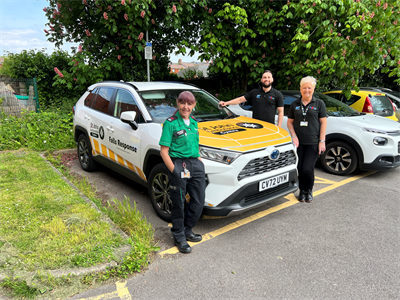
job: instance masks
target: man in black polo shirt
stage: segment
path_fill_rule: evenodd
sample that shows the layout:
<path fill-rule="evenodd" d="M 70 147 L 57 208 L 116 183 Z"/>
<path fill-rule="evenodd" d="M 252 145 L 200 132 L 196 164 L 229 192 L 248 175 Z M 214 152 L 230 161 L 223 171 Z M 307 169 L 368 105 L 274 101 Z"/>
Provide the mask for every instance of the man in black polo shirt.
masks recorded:
<path fill-rule="evenodd" d="M 222 101 L 220 103 L 221 106 L 234 105 L 242 103 L 247 101 L 253 108 L 253 118 L 275 124 L 275 113 L 278 109 L 278 125 L 280 128 L 283 120 L 284 106 L 283 101 L 283 97 L 282 93 L 272 87 L 273 77 L 271 71 L 267 70 L 263 74 L 261 80 L 262 88 L 254 89 L 243 96 L 234 99 L 226 102 Z"/>

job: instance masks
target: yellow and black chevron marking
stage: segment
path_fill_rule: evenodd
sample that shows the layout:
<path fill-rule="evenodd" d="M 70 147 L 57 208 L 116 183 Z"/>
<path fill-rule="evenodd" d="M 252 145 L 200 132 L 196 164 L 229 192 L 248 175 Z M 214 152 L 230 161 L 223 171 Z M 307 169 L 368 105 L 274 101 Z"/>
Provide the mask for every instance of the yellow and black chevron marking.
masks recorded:
<path fill-rule="evenodd" d="M 92 153 L 94 156 L 101 155 L 107 158 L 108 158 L 118 164 L 127 168 L 128 168 L 137 174 L 145 181 L 147 181 L 146 177 L 143 171 L 138 167 L 134 165 L 130 162 L 126 160 L 122 157 L 115 153 L 104 145 L 99 143 L 99 142 L 91 137 L 90 140 L 91 140 L 92 148 Z"/>

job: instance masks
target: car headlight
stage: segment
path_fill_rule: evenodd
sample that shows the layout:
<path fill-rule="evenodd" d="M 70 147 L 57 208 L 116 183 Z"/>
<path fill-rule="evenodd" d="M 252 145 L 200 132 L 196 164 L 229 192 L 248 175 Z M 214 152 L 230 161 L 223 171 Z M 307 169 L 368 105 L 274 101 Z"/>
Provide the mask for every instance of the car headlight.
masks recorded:
<path fill-rule="evenodd" d="M 363 127 L 365 128 L 361 128 L 365 131 L 373 133 L 383 134 L 387 134 L 387 132 L 383 130 L 371 128 L 367 128 Z"/>
<path fill-rule="evenodd" d="M 207 159 L 227 164 L 230 164 L 237 158 L 242 154 L 240 153 L 232 152 L 220 150 L 213 149 L 205 147 L 200 146 L 199 148 L 201 157 Z"/>
<path fill-rule="evenodd" d="M 383 146 L 387 145 L 388 141 L 388 139 L 381 137 L 376 137 L 373 139 L 373 143 L 378 146 Z"/>

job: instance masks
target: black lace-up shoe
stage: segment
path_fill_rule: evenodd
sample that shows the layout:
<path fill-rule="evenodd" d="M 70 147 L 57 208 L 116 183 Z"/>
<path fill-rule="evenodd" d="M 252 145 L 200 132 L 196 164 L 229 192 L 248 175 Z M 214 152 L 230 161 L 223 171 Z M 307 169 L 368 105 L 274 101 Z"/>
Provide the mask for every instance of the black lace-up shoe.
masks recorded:
<path fill-rule="evenodd" d="M 194 242 L 200 242 L 202 239 L 202 235 L 193 233 L 190 234 L 186 236 L 187 241 Z"/>
<path fill-rule="evenodd" d="M 182 253 L 190 253 L 192 249 L 191 248 L 187 242 L 188 241 L 178 242 L 174 240 L 174 245 L 177 246 L 178 250 Z"/>

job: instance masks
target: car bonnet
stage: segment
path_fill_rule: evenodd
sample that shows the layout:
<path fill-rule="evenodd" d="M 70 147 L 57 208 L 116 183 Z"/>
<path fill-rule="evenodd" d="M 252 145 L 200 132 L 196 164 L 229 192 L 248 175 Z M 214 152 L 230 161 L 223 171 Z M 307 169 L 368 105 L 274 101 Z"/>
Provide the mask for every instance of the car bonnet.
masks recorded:
<path fill-rule="evenodd" d="M 397 122 L 381 116 L 369 114 L 364 115 L 349 117 L 328 117 L 328 123 L 330 118 L 334 118 L 342 122 L 347 124 L 361 127 L 365 127 L 378 129 L 388 131 L 395 131 L 400 129 L 400 124 Z"/>
<path fill-rule="evenodd" d="M 287 131 L 272 124 L 263 121 L 241 116 L 236 118 L 216 121 L 200 122 L 198 124 L 200 139 L 200 143 L 202 146 L 206 146 L 241 152 L 253 151 L 258 149 L 285 143 L 290 143 L 291 139 Z"/>

